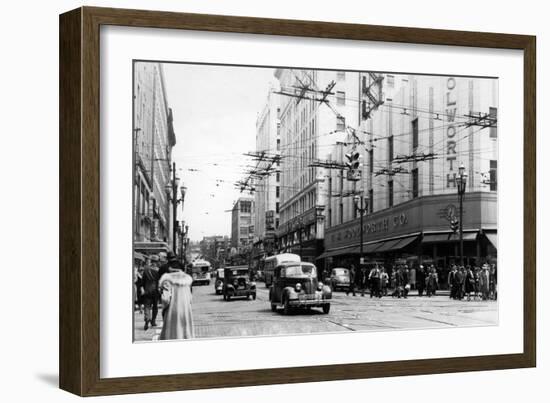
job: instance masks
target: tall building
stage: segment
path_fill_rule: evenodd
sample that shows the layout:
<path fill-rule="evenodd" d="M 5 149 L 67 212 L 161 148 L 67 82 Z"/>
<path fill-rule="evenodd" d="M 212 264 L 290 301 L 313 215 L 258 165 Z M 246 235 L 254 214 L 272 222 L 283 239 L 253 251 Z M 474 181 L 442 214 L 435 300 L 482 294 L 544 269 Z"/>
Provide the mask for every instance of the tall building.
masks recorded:
<path fill-rule="evenodd" d="M 280 225 L 276 232 L 278 237 L 280 250 L 300 254 L 303 260 L 313 261 L 322 252 L 325 226 L 325 209 L 328 203 L 327 196 L 327 182 L 328 172 L 326 168 L 312 166 L 313 162 L 326 157 L 327 148 L 334 144 L 337 139 L 343 139 L 348 126 L 359 127 L 359 105 L 356 100 L 359 95 L 359 74 L 351 72 L 310 70 L 276 69 L 275 75 L 281 85 L 281 92 L 288 95 L 281 95 L 280 120 L 281 156 L 281 172 Z M 311 98 L 321 97 L 319 92 L 331 87 L 327 94 L 330 105 Z"/>
<path fill-rule="evenodd" d="M 254 181 L 255 194 L 254 201 L 254 241 L 255 259 L 259 259 L 261 256 L 274 254 L 276 247 L 275 231 L 279 225 L 279 215 L 281 190 L 280 167 L 280 153 L 281 147 L 279 114 L 280 110 L 280 96 L 271 89 L 268 94 L 265 106 L 258 116 L 256 123 L 256 153 L 258 160 L 255 170 L 261 174 Z"/>
<path fill-rule="evenodd" d="M 252 197 L 240 197 L 235 203 L 232 210 L 231 242 L 231 247 L 236 249 L 239 253 L 245 249 L 249 249 L 252 245 L 254 230 L 254 201 Z"/>
<path fill-rule="evenodd" d="M 367 214 L 363 218 L 363 253 L 367 258 L 391 263 L 397 260 L 406 261 L 413 265 L 432 264 L 444 268 L 460 259 L 458 235 L 450 229 L 450 219 L 459 217 L 459 202 L 455 180 L 461 164 L 468 175 L 463 209 L 464 247 L 465 263 L 471 264 L 494 260 L 497 252 L 497 125 L 488 123 L 497 118 L 498 98 L 498 79 L 384 74 L 380 83 L 384 102 L 369 114 L 362 116 L 355 145 L 349 139 L 341 146 L 334 145 L 327 158 L 343 162 L 344 154 L 354 149 L 362 154 L 361 180 L 353 182 L 347 180 L 344 171 L 332 170 L 329 179 L 329 200 L 325 246 L 327 251 L 320 257 L 327 259 L 329 265 L 356 262 L 360 249 L 360 218 L 353 200 L 353 194 L 362 194 L 367 202 Z M 360 103 L 368 100 L 366 93 L 373 76 L 362 72 Z"/>
<path fill-rule="evenodd" d="M 165 186 L 170 183 L 170 166 L 172 149 L 176 143 L 176 137 L 174 132 L 172 111 L 168 106 L 162 66 L 158 63 L 136 62 L 134 66 L 134 93 L 133 112 L 134 124 L 133 128 L 134 146 L 134 231 L 135 249 L 146 252 L 155 252 L 168 249 L 172 241 L 172 227 L 171 210 Z"/>

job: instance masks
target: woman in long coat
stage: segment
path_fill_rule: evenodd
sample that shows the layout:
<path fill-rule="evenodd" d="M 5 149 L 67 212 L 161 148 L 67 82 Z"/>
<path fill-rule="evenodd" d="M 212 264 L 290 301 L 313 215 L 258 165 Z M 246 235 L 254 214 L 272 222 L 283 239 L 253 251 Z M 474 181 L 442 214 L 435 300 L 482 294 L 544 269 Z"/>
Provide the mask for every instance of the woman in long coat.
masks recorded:
<path fill-rule="evenodd" d="M 184 339 L 193 338 L 194 334 L 192 307 L 192 292 L 191 294 L 192 277 L 185 273 L 184 271 L 177 268 L 170 268 L 168 273 L 163 274 L 159 281 L 159 285 L 161 292 L 161 300 L 166 308 L 164 313 L 162 330 L 160 336 L 160 340 Z"/>

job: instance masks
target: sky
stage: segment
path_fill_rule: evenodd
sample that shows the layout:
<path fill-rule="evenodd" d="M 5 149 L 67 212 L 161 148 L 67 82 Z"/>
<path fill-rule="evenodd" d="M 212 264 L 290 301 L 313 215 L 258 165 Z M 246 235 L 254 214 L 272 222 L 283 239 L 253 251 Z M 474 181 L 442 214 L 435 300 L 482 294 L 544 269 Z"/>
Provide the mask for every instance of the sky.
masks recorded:
<path fill-rule="evenodd" d="M 176 145 L 173 150 L 172 159 L 175 163 L 180 181 L 187 187 L 183 215 L 177 218 L 187 221 L 191 240 L 195 241 L 211 235 L 230 235 L 231 227 L 231 210 L 235 201 L 241 196 L 250 196 L 234 188 L 234 182 L 245 177 L 245 166 L 253 162 L 242 153 L 255 151 L 256 121 L 257 115 L 264 107 L 270 87 L 276 83 L 272 68 L 261 68 L 167 63 L 163 65 L 168 104 L 173 111 Z"/>

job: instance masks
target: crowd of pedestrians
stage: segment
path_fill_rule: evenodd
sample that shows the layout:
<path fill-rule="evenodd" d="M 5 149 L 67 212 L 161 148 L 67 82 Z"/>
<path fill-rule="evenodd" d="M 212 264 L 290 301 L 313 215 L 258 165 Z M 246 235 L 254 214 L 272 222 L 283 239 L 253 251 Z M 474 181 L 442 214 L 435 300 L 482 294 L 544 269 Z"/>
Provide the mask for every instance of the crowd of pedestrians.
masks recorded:
<path fill-rule="evenodd" d="M 447 276 L 447 284 L 442 283 L 446 281 L 441 277 L 441 271 L 433 265 L 426 267 L 422 265 L 411 269 L 405 264 L 394 265 L 388 270 L 381 264 L 371 265 L 370 269 L 365 266 L 358 269 L 354 264 L 350 264 L 349 275 L 349 287 L 346 291 L 346 295 L 352 294 L 354 296 L 359 292 L 363 297 L 368 291 L 371 298 L 379 298 L 390 295 L 395 298 L 408 298 L 411 289 L 416 289 L 418 297 L 431 297 L 436 295 L 439 290 L 447 287 L 450 292 L 450 298 L 457 300 L 497 300 L 497 278 L 495 265 L 490 266 L 486 263 L 481 266 L 462 266 L 452 265 Z"/>
<path fill-rule="evenodd" d="M 192 277 L 185 272 L 185 266 L 176 257 L 175 253 L 169 252 L 165 254 L 152 254 L 134 259 L 134 296 L 135 310 L 144 315 L 144 330 L 157 326 L 157 318 L 160 303 L 162 307 L 162 316 L 163 322 L 159 340 L 194 338 L 194 332 L 192 306 Z"/>

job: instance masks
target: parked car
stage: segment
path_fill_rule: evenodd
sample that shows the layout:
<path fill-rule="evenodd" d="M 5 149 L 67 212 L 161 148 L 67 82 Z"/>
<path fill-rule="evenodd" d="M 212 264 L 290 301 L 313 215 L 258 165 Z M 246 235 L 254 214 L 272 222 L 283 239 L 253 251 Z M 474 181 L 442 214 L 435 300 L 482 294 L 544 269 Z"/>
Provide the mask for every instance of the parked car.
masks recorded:
<path fill-rule="evenodd" d="M 216 295 L 222 294 L 223 290 L 223 289 L 224 269 L 217 269 L 215 273 L 216 279 L 214 283 L 214 286 Z"/>
<path fill-rule="evenodd" d="M 335 292 L 338 288 L 343 289 L 348 289 L 350 285 L 350 274 L 348 269 L 344 268 L 333 268 L 331 271 L 330 276 L 328 280 L 332 288 Z"/>
<path fill-rule="evenodd" d="M 288 314 L 292 308 L 301 308 L 322 307 L 323 313 L 328 314 L 330 310 L 330 303 L 332 296 L 332 289 L 328 286 L 317 280 L 317 270 L 314 264 L 305 262 L 287 262 L 275 267 L 274 274 L 273 283 L 269 291 L 269 297 L 272 311 L 276 311 L 278 307 L 282 307 L 284 314 Z"/>
<path fill-rule="evenodd" d="M 235 297 L 243 297 L 256 299 L 256 283 L 250 280 L 250 274 L 247 266 L 235 266 L 233 267 L 226 267 L 224 270 L 222 291 L 224 300 L 229 300 Z"/>

